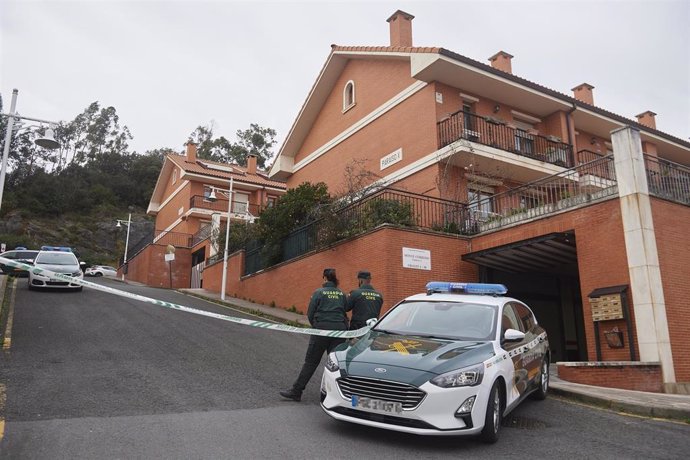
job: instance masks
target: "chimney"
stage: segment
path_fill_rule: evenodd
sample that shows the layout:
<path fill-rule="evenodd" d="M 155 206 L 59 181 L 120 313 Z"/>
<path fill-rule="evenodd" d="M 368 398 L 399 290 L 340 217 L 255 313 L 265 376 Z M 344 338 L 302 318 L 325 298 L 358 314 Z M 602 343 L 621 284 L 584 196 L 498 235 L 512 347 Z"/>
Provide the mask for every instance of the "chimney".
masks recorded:
<path fill-rule="evenodd" d="M 583 83 L 573 88 L 572 89 L 574 98 L 582 102 L 592 105 L 594 105 L 593 98 L 593 94 L 592 89 L 595 87 L 587 83 Z"/>
<path fill-rule="evenodd" d="M 187 162 L 191 162 L 195 163 L 197 158 L 196 156 L 197 154 L 197 145 L 193 142 L 189 141 L 186 145 L 186 152 Z"/>
<path fill-rule="evenodd" d="M 390 47 L 412 47 L 412 26 L 411 22 L 414 16 L 400 10 L 395 11 L 387 20 L 390 25 Z"/>
<path fill-rule="evenodd" d="M 257 170 L 257 156 L 252 154 L 249 154 L 247 158 L 247 173 L 250 174 L 256 174 Z"/>
<path fill-rule="evenodd" d="M 493 68 L 500 70 L 504 72 L 512 74 L 512 68 L 511 59 L 515 56 L 513 56 L 508 53 L 503 51 L 499 51 L 499 52 L 489 58 L 488 58 Z"/>
<path fill-rule="evenodd" d="M 643 125 L 651 128 L 656 129 L 655 117 L 657 114 L 651 111 L 647 111 L 640 114 L 636 115 L 638 122 Z"/>

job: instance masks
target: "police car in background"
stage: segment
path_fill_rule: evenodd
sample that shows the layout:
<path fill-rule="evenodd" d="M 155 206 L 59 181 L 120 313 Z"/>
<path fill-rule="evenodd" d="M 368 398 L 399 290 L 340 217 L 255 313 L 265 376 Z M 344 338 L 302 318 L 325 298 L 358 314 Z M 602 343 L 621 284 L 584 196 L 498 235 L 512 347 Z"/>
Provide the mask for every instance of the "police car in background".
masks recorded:
<path fill-rule="evenodd" d="M 408 297 L 383 316 L 368 333 L 341 346 L 328 356 L 321 384 L 321 405 L 325 412 L 336 419 L 374 427 L 422 435 L 478 435 L 486 442 L 497 442 L 502 419 L 530 394 L 536 399 L 546 398 L 549 382 L 549 346 L 546 332 L 538 323 L 531 310 L 523 302 L 504 296 L 508 290 L 501 284 L 432 282 L 427 285 L 427 293 Z"/>

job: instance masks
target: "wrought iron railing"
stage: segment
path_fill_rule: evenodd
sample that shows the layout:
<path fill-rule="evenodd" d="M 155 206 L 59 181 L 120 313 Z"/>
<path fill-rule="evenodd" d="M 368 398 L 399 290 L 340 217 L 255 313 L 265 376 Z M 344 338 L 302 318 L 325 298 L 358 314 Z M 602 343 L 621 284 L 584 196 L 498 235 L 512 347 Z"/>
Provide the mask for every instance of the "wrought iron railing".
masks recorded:
<path fill-rule="evenodd" d="M 519 222 L 545 216 L 601 199 L 617 195 L 618 191 L 615 175 L 613 156 L 606 156 L 575 167 L 555 175 L 549 176 L 475 202 L 468 205 L 468 223 L 464 226 L 476 233 L 496 229 Z"/>
<path fill-rule="evenodd" d="M 211 237 L 213 233 L 213 229 L 211 225 L 205 225 L 191 237 L 191 247 L 195 246 L 202 242 Z"/>
<path fill-rule="evenodd" d="M 501 120 L 476 115 L 469 112 L 459 111 L 437 123 L 439 142 L 439 148 L 444 147 L 460 139 L 464 139 L 485 145 L 494 147 L 538 160 L 568 168 L 574 166 L 572 146 L 557 139 L 530 133 L 526 131 L 509 127 Z"/>
<path fill-rule="evenodd" d="M 435 198 L 404 191 L 386 188 L 373 193 L 351 204 L 336 203 L 330 211 L 330 215 L 297 229 L 288 235 L 285 239 L 275 246 L 261 245 L 255 242 L 246 248 L 245 257 L 245 274 L 249 274 L 278 263 L 292 259 L 313 250 L 362 233 L 385 223 L 401 226 L 441 231 L 465 235 L 471 231 L 464 226 L 468 223 L 466 205 L 459 202 Z"/>
<path fill-rule="evenodd" d="M 654 156 L 645 154 L 644 157 L 649 193 L 654 196 L 690 206 L 690 167 Z"/>
<path fill-rule="evenodd" d="M 202 195 L 196 195 L 191 197 L 190 202 L 190 208 L 197 208 L 209 210 L 225 214 L 228 210 L 228 199 L 217 199 L 213 201 Z M 256 204 L 251 204 L 244 202 L 235 201 L 232 204 L 231 212 L 240 215 L 245 214 L 249 214 L 255 217 L 259 215 L 263 208 Z"/>

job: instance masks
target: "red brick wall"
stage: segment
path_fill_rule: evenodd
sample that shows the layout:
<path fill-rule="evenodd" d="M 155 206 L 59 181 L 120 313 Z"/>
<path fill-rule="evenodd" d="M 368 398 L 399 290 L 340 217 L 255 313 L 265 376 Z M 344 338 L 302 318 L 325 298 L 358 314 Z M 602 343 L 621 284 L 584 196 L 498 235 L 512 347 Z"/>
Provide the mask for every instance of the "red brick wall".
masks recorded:
<path fill-rule="evenodd" d="M 149 286 L 166 288 L 170 287 L 170 273 L 168 268 L 168 264 L 164 259 L 166 246 L 156 245 L 149 245 L 134 257 L 128 261 L 128 273 L 124 276 L 128 280 L 143 283 Z M 182 248 L 176 248 L 175 259 L 171 264 L 172 272 L 172 288 L 189 288 L 191 280 L 191 250 Z"/>
<path fill-rule="evenodd" d="M 658 199 L 652 198 L 652 212 L 654 223 L 661 275 L 664 293 L 671 345 L 677 382 L 690 382 L 690 245 L 688 241 L 688 231 L 690 227 L 690 208 Z"/>
<path fill-rule="evenodd" d="M 575 231 L 584 321 L 588 355 L 590 360 L 596 360 L 596 345 L 594 337 L 594 325 L 587 296 L 596 288 L 619 285 L 630 285 L 619 200 L 608 201 L 482 236 L 474 237 L 470 243 L 471 251 L 477 251 L 523 240 L 555 232 Z M 627 344 L 628 334 L 632 333 L 636 349 L 636 331 L 628 331 L 624 321 L 607 321 L 600 323 L 602 360 L 607 361 L 630 360 L 630 351 Z M 621 349 L 609 349 L 603 334 L 603 330 L 610 330 L 614 325 L 624 332 L 626 347 Z M 632 300 L 629 294 L 628 301 L 633 326 L 634 316 Z"/>
<path fill-rule="evenodd" d="M 425 283 L 432 280 L 477 280 L 477 270 L 475 265 L 460 261 L 460 256 L 467 251 L 467 241 L 458 237 L 437 235 L 388 227 L 382 227 L 362 237 L 338 244 L 333 247 L 275 267 L 258 274 L 240 279 L 243 252 L 233 254 L 228 263 L 227 295 L 248 299 L 268 305 L 273 301 L 280 307 L 288 308 L 294 305 L 299 311 L 305 313 L 311 293 L 322 284 L 322 270 L 328 267 L 335 268 L 343 290 L 347 292 L 357 287 L 356 273 L 363 268 L 372 272 L 372 285 L 380 290 L 384 297 L 384 311 L 409 295 L 424 292 Z M 402 247 L 431 250 L 431 271 L 402 268 Z M 219 292 L 222 273 L 222 262 L 206 268 L 204 272 L 204 288 Z"/>
<path fill-rule="evenodd" d="M 558 370 L 558 374 L 559 378 L 570 382 L 611 388 L 615 388 L 651 392 L 663 392 L 662 383 L 661 369 L 660 365 L 640 365 L 630 366 L 613 364 L 606 366 L 569 366 L 559 365 Z"/>

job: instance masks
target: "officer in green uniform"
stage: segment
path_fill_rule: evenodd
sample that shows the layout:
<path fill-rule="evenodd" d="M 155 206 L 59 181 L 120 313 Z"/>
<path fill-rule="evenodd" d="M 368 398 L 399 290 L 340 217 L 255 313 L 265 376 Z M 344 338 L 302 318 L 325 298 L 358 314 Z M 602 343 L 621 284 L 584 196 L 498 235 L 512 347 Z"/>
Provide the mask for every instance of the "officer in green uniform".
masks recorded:
<path fill-rule="evenodd" d="M 328 268 L 323 271 L 324 284 L 313 293 L 308 308 L 307 316 L 313 328 L 327 330 L 347 330 L 347 317 L 345 311 L 347 301 L 345 293 L 338 288 L 338 282 L 335 269 Z M 311 336 L 301 372 L 291 389 L 280 391 L 280 396 L 296 401 L 300 401 L 302 393 L 321 361 L 324 351 L 329 353 L 338 345 L 344 342 L 344 339 L 326 337 L 322 336 Z"/>
<path fill-rule="evenodd" d="M 358 289 L 351 291 L 350 295 L 347 302 L 346 311 L 353 311 L 350 324 L 350 330 L 355 330 L 364 327 L 368 319 L 373 318 L 378 318 L 383 302 L 383 296 L 371 286 L 371 274 L 367 271 L 359 271 L 357 276 L 359 285 Z"/>

